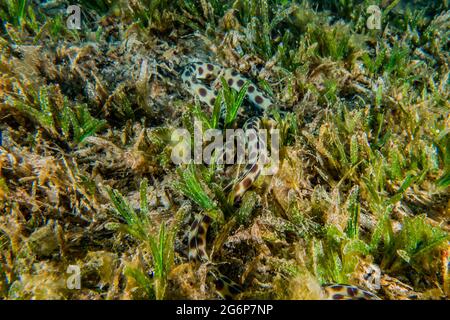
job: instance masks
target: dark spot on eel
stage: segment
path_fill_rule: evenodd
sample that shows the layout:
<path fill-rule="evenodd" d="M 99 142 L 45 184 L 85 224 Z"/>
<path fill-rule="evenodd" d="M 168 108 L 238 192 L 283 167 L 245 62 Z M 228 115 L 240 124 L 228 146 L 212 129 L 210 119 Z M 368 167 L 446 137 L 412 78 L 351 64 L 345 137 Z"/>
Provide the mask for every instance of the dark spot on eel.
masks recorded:
<path fill-rule="evenodd" d="M 216 290 L 220 290 L 219 291 L 223 289 L 224 288 L 224 284 L 222 280 L 219 279 L 215 281 L 215 284 Z"/>
<path fill-rule="evenodd" d="M 242 183 L 245 189 L 249 188 L 252 182 L 250 178 L 245 178 L 247 179 L 244 179 Z"/>
<path fill-rule="evenodd" d="M 203 222 L 207 224 L 209 224 L 211 222 L 211 218 L 209 216 L 205 215 L 203 219 Z"/>
<path fill-rule="evenodd" d="M 260 104 L 264 101 L 262 97 L 260 96 L 256 96 L 255 98 L 255 102 L 259 104 Z"/>
<path fill-rule="evenodd" d="M 353 287 L 348 287 L 347 290 L 348 295 L 352 297 L 354 297 L 356 295 L 357 291 L 357 289 Z"/>
<path fill-rule="evenodd" d="M 197 227 L 198 223 L 197 219 L 196 221 L 195 219 L 191 226 L 191 230 L 193 230 Z"/>

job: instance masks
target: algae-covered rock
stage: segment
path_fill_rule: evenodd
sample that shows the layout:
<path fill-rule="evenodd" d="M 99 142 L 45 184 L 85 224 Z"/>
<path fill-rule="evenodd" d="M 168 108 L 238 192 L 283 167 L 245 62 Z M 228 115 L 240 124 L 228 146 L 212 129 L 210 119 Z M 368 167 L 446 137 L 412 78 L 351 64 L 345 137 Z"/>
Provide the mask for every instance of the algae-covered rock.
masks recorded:
<path fill-rule="evenodd" d="M 89 252 L 84 259 L 81 267 L 82 283 L 82 287 L 96 287 L 101 288 L 111 284 L 113 280 L 117 266 L 118 260 L 117 254 L 105 251 L 96 251 L 92 252 Z"/>
<path fill-rule="evenodd" d="M 57 263 L 51 262 L 42 262 L 33 264 L 30 273 L 23 273 L 20 278 L 12 283 L 9 289 L 8 299 L 21 299 L 52 300 L 57 300 L 66 299 L 68 292 L 66 284 L 66 277 L 65 270 L 60 269 Z"/>
<path fill-rule="evenodd" d="M 51 220 L 46 225 L 35 230 L 29 237 L 27 242 L 30 248 L 33 253 L 40 257 L 47 257 L 51 255 L 58 249 L 60 245 L 59 236 L 59 226 Z"/>

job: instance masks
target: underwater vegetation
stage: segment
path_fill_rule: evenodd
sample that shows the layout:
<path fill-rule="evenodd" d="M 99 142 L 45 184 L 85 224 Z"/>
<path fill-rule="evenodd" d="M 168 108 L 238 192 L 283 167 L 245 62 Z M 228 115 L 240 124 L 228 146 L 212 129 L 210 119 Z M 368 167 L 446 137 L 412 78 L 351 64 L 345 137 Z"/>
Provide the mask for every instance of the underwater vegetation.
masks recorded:
<path fill-rule="evenodd" d="M 218 299 L 209 264 L 243 287 L 234 299 L 321 299 L 321 285 L 336 283 L 355 285 L 385 299 L 448 299 L 450 294 L 449 264 L 450 222 L 450 13 L 447 1 L 359 0 L 322 1 L 282 0 L 120 0 L 70 1 L 80 8 L 79 28 L 69 27 L 68 1 L 5 0 L 0 2 L 0 299 Z M 280 165 L 274 176 L 260 176 L 237 204 L 228 193 L 239 168 L 225 170 L 214 165 L 192 163 L 177 165 L 171 159 L 173 129 L 183 128 L 193 133 L 196 119 L 206 128 L 236 128 L 251 104 L 244 98 L 251 85 L 247 81 L 238 92 L 222 78 L 212 110 L 183 90 L 182 67 L 194 61 L 206 61 L 235 70 L 256 84 L 276 105 L 268 112 L 281 134 Z M 188 260 L 190 225 L 200 213 L 212 219 L 206 238 L 209 263 Z M 371 15 L 367 10 L 372 4 L 380 9 L 380 29 L 369 28 L 367 22 Z M 70 286 L 74 268 L 79 271 L 80 287 Z M 221 124 L 221 105 L 225 106 L 225 116 Z"/>

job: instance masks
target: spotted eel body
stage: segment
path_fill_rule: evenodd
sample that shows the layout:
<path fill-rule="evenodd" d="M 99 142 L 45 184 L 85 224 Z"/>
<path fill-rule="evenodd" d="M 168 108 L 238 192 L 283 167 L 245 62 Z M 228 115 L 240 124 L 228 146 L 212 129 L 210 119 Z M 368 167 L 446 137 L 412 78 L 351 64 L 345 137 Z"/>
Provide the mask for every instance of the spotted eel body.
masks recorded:
<path fill-rule="evenodd" d="M 198 214 L 195 218 L 190 230 L 188 242 L 189 248 L 189 260 L 204 263 L 210 262 L 210 259 L 206 251 L 206 237 L 207 231 L 211 222 L 211 218 L 207 215 L 203 214 Z M 224 299 L 229 300 L 242 291 L 242 287 L 238 284 L 218 271 L 214 266 L 210 272 L 214 277 L 214 281 L 216 292 Z"/>
<path fill-rule="evenodd" d="M 247 81 L 250 82 L 246 93 L 246 97 L 256 108 L 258 112 L 263 112 L 269 108 L 272 104 L 271 100 L 250 81 L 242 76 L 232 69 L 226 69 L 211 63 L 194 62 L 186 66 L 182 75 L 182 79 L 189 92 L 211 108 L 213 108 L 217 98 L 218 92 L 219 80 L 222 76 L 226 81 L 229 87 L 238 91 L 242 88 Z M 260 152 L 266 149 L 265 142 L 259 137 L 258 132 L 261 125 L 261 117 L 251 117 L 244 125 L 244 131 L 250 131 L 246 141 L 247 145 L 251 151 L 248 159 L 248 163 L 234 185 L 230 196 L 233 203 L 238 202 L 242 196 L 251 186 L 259 176 L 263 165 L 267 158 L 261 156 Z M 234 157 L 228 153 L 234 151 L 234 146 L 233 141 L 230 141 L 232 145 L 225 145 L 223 152 L 218 158 L 224 156 L 227 160 Z M 222 105 L 221 116 L 225 113 L 225 107 Z M 208 86 L 205 81 L 213 81 L 212 85 Z"/>
<path fill-rule="evenodd" d="M 212 109 L 214 107 L 219 91 L 220 83 L 219 79 L 223 77 L 230 88 L 238 91 L 249 81 L 246 97 L 255 107 L 256 111 L 263 113 L 273 105 L 272 101 L 253 83 L 232 69 L 224 68 L 216 64 L 203 62 L 194 62 L 185 66 L 182 76 L 183 82 L 189 92 Z M 267 159 L 267 154 L 255 153 L 251 150 L 266 150 L 265 140 L 259 137 L 257 133 L 261 126 L 261 117 L 251 117 L 244 125 L 243 130 L 253 130 L 254 134 L 250 133 L 246 141 L 249 151 L 248 163 L 236 183 L 231 185 L 231 198 L 233 203 L 237 203 L 242 196 L 252 185 L 260 175 L 264 164 Z M 190 228 L 188 242 L 190 260 L 205 263 L 211 262 L 206 250 L 207 232 L 212 219 L 204 214 L 197 214 Z M 324 298 L 334 300 L 379 299 L 374 294 L 351 285 L 335 284 L 323 286 Z M 222 274 L 218 270 L 213 268 L 211 272 L 215 279 L 214 283 L 218 294 L 225 299 L 231 299 L 242 290 L 241 286 Z M 234 147 L 225 145 L 222 156 L 227 154 Z M 225 111 L 222 105 L 221 113 L 222 119 Z"/>
<path fill-rule="evenodd" d="M 343 284 L 334 284 L 330 285 L 324 285 L 323 289 L 325 293 L 325 299 L 332 300 L 381 300 L 377 296 L 368 291 L 359 288 L 355 286 Z"/>

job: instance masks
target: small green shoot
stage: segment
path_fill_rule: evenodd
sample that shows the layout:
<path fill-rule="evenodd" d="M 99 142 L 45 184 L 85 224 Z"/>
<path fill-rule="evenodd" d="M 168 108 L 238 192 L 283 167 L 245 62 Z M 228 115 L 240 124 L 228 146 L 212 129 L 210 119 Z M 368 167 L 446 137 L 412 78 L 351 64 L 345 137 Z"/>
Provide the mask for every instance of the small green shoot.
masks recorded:
<path fill-rule="evenodd" d="M 11 98 L 6 101 L 4 108 L 12 108 L 18 111 L 30 119 L 45 130 L 52 136 L 60 140 L 62 136 L 70 140 L 75 144 L 79 144 L 88 137 L 104 129 L 107 124 L 106 120 L 98 120 L 91 115 L 86 104 L 81 104 L 71 107 L 66 97 L 63 97 L 57 88 L 42 86 L 38 92 L 30 92 L 30 98 L 25 96 Z M 57 101 L 64 100 L 61 106 Z"/>
<path fill-rule="evenodd" d="M 221 90 L 217 96 L 213 108 L 211 117 L 209 120 L 205 113 L 202 109 L 201 106 L 197 105 L 193 108 L 193 115 L 202 121 L 202 122 L 207 128 L 208 129 L 217 129 L 219 126 L 221 112 L 222 102 L 222 98 L 223 94 Z"/>
<path fill-rule="evenodd" d="M 217 207 L 213 200 L 211 199 L 205 191 L 203 186 L 199 178 L 198 173 L 194 164 L 190 163 L 185 170 L 178 169 L 178 171 L 181 178 L 181 181 L 175 185 L 175 188 L 181 191 L 185 195 L 205 210 L 210 211 L 214 211 Z"/>
<path fill-rule="evenodd" d="M 239 92 L 237 92 L 231 88 L 229 86 L 225 79 L 222 76 L 221 80 L 222 84 L 223 99 L 225 104 L 226 109 L 225 128 L 231 127 L 236 119 L 239 108 L 241 107 L 245 97 L 249 84 L 248 80 L 241 88 Z"/>
<path fill-rule="evenodd" d="M 62 130 L 65 136 L 68 137 L 70 133 L 70 128 L 72 128 L 73 136 L 72 140 L 76 143 L 81 143 L 85 139 L 104 129 L 107 124 L 106 120 L 99 120 L 93 117 L 90 113 L 86 104 L 77 105 L 73 109 L 68 106 L 67 100 L 65 100 L 65 104 L 61 116 L 61 120 Z"/>
<path fill-rule="evenodd" d="M 140 185 L 140 205 L 141 209 L 139 213 L 132 209 L 128 202 L 117 190 L 111 189 L 107 189 L 111 201 L 116 212 L 125 222 L 121 227 L 122 230 L 137 240 L 141 241 L 147 249 L 151 251 L 154 271 L 154 279 L 150 279 L 148 275 L 136 269 L 129 269 L 126 272 L 142 285 L 147 294 L 151 297 L 153 292 L 148 286 L 152 283 L 156 299 L 164 299 L 167 285 L 167 277 L 173 264 L 174 254 L 174 241 L 177 230 L 177 226 L 184 212 L 183 208 L 179 210 L 175 216 L 173 225 L 168 230 L 164 222 L 161 223 L 157 234 L 152 233 L 154 226 L 148 215 L 148 207 L 146 194 L 148 182 L 145 178 Z"/>

